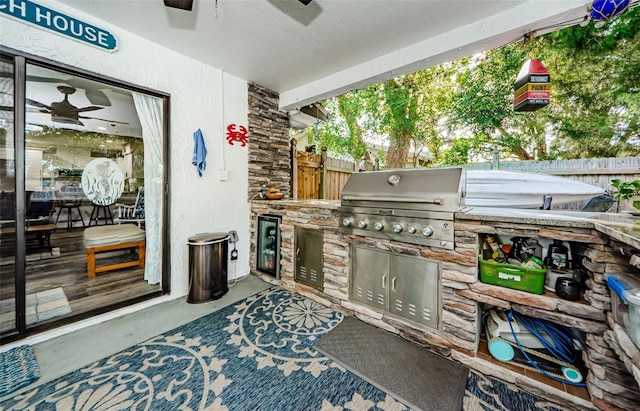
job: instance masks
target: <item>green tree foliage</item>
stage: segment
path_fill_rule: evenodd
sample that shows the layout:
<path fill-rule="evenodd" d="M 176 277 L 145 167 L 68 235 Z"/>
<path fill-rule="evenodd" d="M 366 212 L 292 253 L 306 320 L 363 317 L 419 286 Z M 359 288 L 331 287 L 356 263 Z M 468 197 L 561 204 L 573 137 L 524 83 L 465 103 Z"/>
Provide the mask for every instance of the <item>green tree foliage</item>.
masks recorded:
<path fill-rule="evenodd" d="M 452 140 L 450 148 L 442 152 L 435 165 L 460 165 L 469 163 L 469 159 L 477 156 L 483 153 L 487 153 L 491 148 L 487 143 L 486 135 L 479 135 L 469 138 L 457 138 Z"/>
<path fill-rule="evenodd" d="M 461 72 L 458 78 L 457 90 L 452 99 L 450 118 L 453 126 L 459 128 L 465 137 L 474 137 L 477 146 L 484 146 L 483 152 L 487 153 L 497 147 L 504 156 L 514 156 L 521 160 L 540 159 L 546 157 L 545 120 L 546 115 L 539 112 L 518 113 L 513 111 L 513 86 L 518 72 L 527 58 L 527 52 L 518 44 L 513 44 L 489 51 L 473 59 L 468 59 L 460 68 Z"/>
<path fill-rule="evenodd" d="M 575 26 L 543 36 L 535 46 L 552 74 L 553 98 L 557 103 L 552 106 L 549 115 L 549 121 L 554 125 L 555 139 L 551 145 L 551 151 L 561 158 L 582 158 L 639 155 L 640 145 L 638 140 L 640 108 L 640 8 L 636 7 L 601 28 Z"/>
<path fill-rule="evenodd" d="M 414 84 L 418 75 L 413 74 L 407 76 L 386 81 L 370 101 L 374 105 L 369 107 L 370 111 L 377 105 L 379 112 L 379 117 L 377 117 L 378 130 L 377 131 L 390 137 L 390 144 L 387 153 L 386 168 L 401 168 L 405 166 L 418 119 L 418 99 L 414 97 Z"/>
<path fill-rule="evenodd" d="M 356 161 L 367 154 L 364 141 L 374 135 L 388 138 L 387 167 L 403 167 L 408 163 L 418 167 L 417 154 L 426 147 L 431 154 L 433 165 L 463 164 L 479 158 L 489 159 L 497 148 L 502 159 L 539 160 L 640 155 L 640 6 L 599 28 L 574 26 L 538 37 L 525 47 L 520 42 L 391 80 L 343 95 L 326 103 L 334 115 L 332 122 L 314 128 L 313 134 L 320 144 L 347 153 Z M 551 73 L 552 97 L 550 105 L 534 112 L 513 112 L 513 87 L 517 74 L 528 56 L 539 58 Z"/>
<path fill-rule="evenodd" d="M 445 105 L 449 103 L 452 90 L 452 68 L 448 66 L 438 66 L 406 76 L 394 79 L 359 90 L 355 90 L 323 103 L 332 113 L 332 119 L 307 130 L 316 142 L 332 151 L 346 154 L 356 161 L 363 157 L 369 160 L 364 141 L 365 137 L 387 136 L 389 144 L 388 152 L 380 154 L 378 160 L 384 160 L 385 167 L 391 168 L 405 167 L 408 161 L 416 167 L 419 162 L 418 154 L 425 148 L 434 153 L 439 153 L 442 142 L 441 137 L 444 127 L 441 123 Z M 412 147 L 413 157 L 409 156 Z"/>
<path fill-rule="evenodd" d="M 359 123 L 361 115 L 363 111 L 362 105 L 364 104 L 359 91 L 352 91 L 336 98 L 324 101 L 323 104 L 331 114 L 331 120 L 319 123 L 312 127 L 307 128 L 306 132 L 310 137 L 310 141 L 316 142 L 318 145 L 327 147 L 330 153 L 338 153 L 337 157 L 346 157 L 352 160 L 357 161 L 363 157 L 371 160 L 367 151 L 364 139 L 364 135 L 366 131 Z"/>

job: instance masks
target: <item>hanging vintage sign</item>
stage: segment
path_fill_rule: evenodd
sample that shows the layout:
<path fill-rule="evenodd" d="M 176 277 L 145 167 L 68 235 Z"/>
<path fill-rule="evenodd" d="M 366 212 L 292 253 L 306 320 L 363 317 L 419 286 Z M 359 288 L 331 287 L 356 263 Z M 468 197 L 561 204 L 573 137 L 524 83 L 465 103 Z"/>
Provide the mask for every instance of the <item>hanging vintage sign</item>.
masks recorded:
<path fill-rule="evenodd" d="M 516 79 L 514 90 L 514 111 L 535 111 L 549 104 L 551 93 L 549 72 L 543 64 L 537 59 L 529 59 L 523 65 Z"/>
<path fill-rule="evenodd" d="M 0 0 L 0 12 L 6 15 L 36 26 L 100 48 L 109 51 L 115 51 L 117 47 L 117 39 L 113 34 L 106 30 L 82 21 L 28 0 Z"/>

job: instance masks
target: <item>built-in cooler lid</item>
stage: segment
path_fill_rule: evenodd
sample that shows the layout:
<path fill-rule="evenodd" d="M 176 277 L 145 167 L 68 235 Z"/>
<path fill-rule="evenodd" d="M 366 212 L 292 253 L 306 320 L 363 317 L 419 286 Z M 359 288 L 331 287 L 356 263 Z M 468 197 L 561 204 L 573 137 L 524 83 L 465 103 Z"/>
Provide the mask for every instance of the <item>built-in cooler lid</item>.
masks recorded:
<path fill-rule="evenodd" d="M 460 167 L 452 168 L 416 169 L 404 169 L 364 172 L 353 173 L 342 190 L 341 199 L 341 206 L 358 207 L 369 207 L 452 212 L 458 211 L 464 206 L 465 178 L 466 174 L 464 169 Z"/>

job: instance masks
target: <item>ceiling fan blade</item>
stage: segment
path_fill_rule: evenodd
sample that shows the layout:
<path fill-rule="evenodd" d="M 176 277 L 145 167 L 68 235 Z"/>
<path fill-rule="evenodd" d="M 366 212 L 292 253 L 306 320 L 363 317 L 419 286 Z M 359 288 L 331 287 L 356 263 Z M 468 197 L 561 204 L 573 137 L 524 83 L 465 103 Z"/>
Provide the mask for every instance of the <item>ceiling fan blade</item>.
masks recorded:
<path fill-rule="evenodd" d="M 111 123 L 124 124 L 129 124 L 131 123 L 117 121 L 113 120 L 106 119 L 102 118 L 90 117 L 83 116 L 79 116 L 79 118 L 86 119 L 90 119 L 103 121 Z"/>
<path fill-rule="evenodd" d="M 25 111 L 25 112 L 30 113 L 43 113 L 50 114 L 50 111 L 43 109 L 39 109 L 31 107 L 27 107 Z M 11 106 L 1 105 L 0 107 L 0 111 L 8 111 L 13 112 L 15 107 Z"/>
<path fill-rule="evenodd" d="M 34 100 L 27 98 L 25 99 L 27 104 L 37 107 L 45 108 L 49 110 L 51 110 L 51 107 L 49 106 Z"/>
<path fill-rule="evenodd" d="M 88 106 L 86 107 L 73 110 L 75 113 L 79 113 L 83 112 L 92 111 L 103 109 L 103 107 L 95 106 Z"/>
<path fill-rule="evenodd" d="M 309 26 L 322 12 L 319 2 L 312 2 L 312 0 L 265 0 L 270 4 L 299 23 L 305 26 Z"/>
<path fill-rule="evenodd" d="M 102 90 L 98 89 L 99 85 L 97 85 L 92 81 L 77 77 L 72 77 L 63 79 L 59 78 L 28 75 L 26 80 L 41 83 L 52 83 L 67 84 L 75 88 L 84 90 L 87 98 L 91 104 L 103 106 L 112 106 L 109 98 Z M 0 77 L 5 77 L 5 73 L 0 71 Z"/>
<path fill-rule="evenodd" d="M 191 11 L 193 6 L 193 0 L 164 0 L 164 3 L 166 7 L 176 8 L 179 9 Z"/>

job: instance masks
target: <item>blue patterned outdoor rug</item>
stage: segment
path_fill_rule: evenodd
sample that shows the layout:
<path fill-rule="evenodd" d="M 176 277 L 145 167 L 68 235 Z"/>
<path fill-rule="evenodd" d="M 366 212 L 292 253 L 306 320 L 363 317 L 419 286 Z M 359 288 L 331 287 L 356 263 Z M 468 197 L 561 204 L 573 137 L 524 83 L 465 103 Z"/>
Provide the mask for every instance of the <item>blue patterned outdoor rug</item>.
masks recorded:
<path fill-rule="evenodd" d="M 469 375 L 465 395 L 463 402 L 463 411 L 564 411 L 568 409 L 528 393 L 512 385 L 493 378 L 481 375 L 471 369 Z"/>
<path fill-rule="evenodd" d="M 5 396 L 35 381 L 40 377 L 39 370 L 34 354 L 33 347 L 26 345 L 11 349 L 5 352 L 0 353 L 0 397 Z"/>
<path fill-rule="evenodd" d="M 303 297 L 277 289 L 270 289 L 226 308 L 106 358 L 51 382 L 13 396 L 0 404 L 0 410 L 154 410 L 332 410 L 408 410 L 401 403 L 349 372 L 311 348 L 314 342 L 342 320 L 342 315 Z"/>
<path fill-rule="evenodd" d="M 0 402 L 0 411 L 37 410 L 170 410 L 243 411 L 258 410 L 277 411 L 320 410 L 325 411 L 368 410 L 405 411 L 409 408 L 384 392 L 356 376 L 312 348 L 313 344 L 341 321 L 343 316 L 311 300 L 276 288 L 272 288 L 204 317 L 94 363 L 51 382 L 14 394 Z M 468 411 L 493 409 L 471 398 L 473 405 L 482 404 L 477 408 L 464 408 Z"/>

